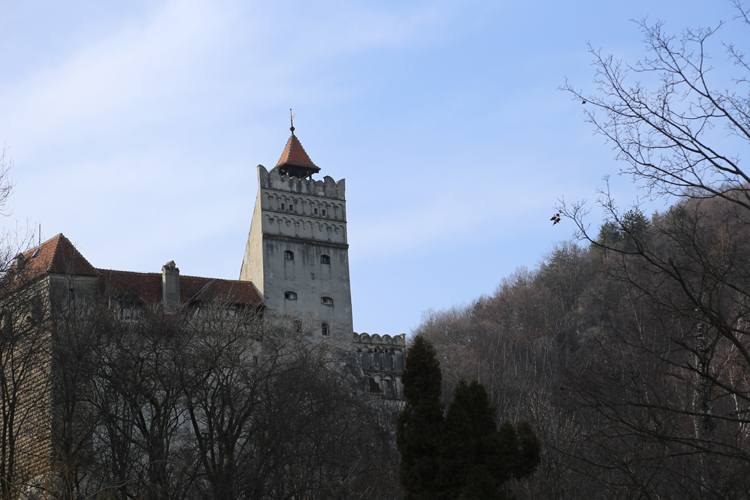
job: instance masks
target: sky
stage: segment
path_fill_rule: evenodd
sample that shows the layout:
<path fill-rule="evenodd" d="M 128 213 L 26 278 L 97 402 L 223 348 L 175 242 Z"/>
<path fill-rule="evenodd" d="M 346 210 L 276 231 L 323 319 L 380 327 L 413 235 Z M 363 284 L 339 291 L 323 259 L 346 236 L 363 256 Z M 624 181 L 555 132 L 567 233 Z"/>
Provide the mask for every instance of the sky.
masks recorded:
<path fill-rule="evenodd" d="M 592 202 L 608 174 L 616 201 L 625 207 L 644 196 L 622 175 L 612 149 L 584 120 L 582 103 L 559 89 L 567 81 L 586 92 L 595 91 L 588 44 L 631 63 L 645 56 L 642 35 L 632 20 L 664 21 L 669 32 L 727 22 L 719 38 L 742 43 L 731 3 L 714 0 L 601 2 L 433 0 L 393 1 L 112 0 L 102 1 L 0 0 L 0 144 L 5 143 L 15 185 L 4 227 L 41 229 L 41 241 L 63 232 L 96 268 L 160 273 L 163 264 L 173 259 L 184 275 L 238 279 L 257 191 L 256 165 L 275 166 L 289 136 L 289 107 L 294 108 L 296 134 L 322 175 L 346 179 L 350 271 L 355 331 L 393 335 L 412 332 L 426 311 L 460 306 L 495 290 L 502 279 L 521 267 L 534 268 L 555 243 L 572 238 L 574 227 L 568 219 L 553 227 L 550 220 L 558 200 L 589 200 L 593 228 L 602 221 Z M 727 60 L 720 51 L 714 57 L 720 68 Z"/>

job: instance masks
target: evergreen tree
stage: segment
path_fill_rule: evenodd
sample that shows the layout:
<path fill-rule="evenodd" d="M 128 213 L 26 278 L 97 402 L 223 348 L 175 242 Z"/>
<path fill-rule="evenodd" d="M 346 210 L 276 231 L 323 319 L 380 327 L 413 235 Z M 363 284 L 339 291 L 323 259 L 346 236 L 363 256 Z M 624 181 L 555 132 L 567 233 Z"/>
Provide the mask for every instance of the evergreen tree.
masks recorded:
<path fill-rule="evenodd" d="M 398 420 L 397 443 L 402 457 L 400 479 L 409 499 L 452 500 L 503 500 L 512 497 L 502 487 L 512 478 L 520 479 L 532 473 L 540 461 L 540 445 L 530 425 L 524 421 L 517 429 L 507 421 L 498 431 L 495 416 L 495 409 L 491 406 L 484 386 L 476 381 L 469 383 L 461 379 L 455 390 L 453 401 L 445 418 L 440 400 L 441 388 L 441 372 L 434 347 L 421 335 L 416 337 L 407 353 L 405 369 L 402 376 L 406 405 Z"/>
<path fill-rule="evenodd" d="M 406 491 L 408 499 L 433 499 L 437 496 L 441 438 L 444 426 L 442 406 L 440 402 L 442 376 L 434 347 L 423 336 L 416 336 L 407 353 L 404 371 L 402 375 L 406 405 L 398 420 L 397 427 L 397 444 L 401 457 L 401 461 L 399 478 Z"/>
<path fill-rule="evenodd" d="M 532 473 L 539 463 L 539 444 L 528 422 L 520 423 L 518 431 L 507 421 L 498 431 L 495 419 L 495 409 L 491 407 L 485 388 L 475 380 L 469 384 L 462 380 L 456 388 L 453 401 L 446 418 L 444 437 L 441 448 L 441 482 L 440 497 L 445 499 L 500 500 L 511 497 L 502 487 L 512 477 L 519 479 Z"/>
<path fill-rule="evenodd" d="M 517 479 L 530 475 L 536 469 L 540 462 L 541 446 L 529 422 L 523 421 L 518 425 L 519 447 L 519 457 L 514 472 Z"/>

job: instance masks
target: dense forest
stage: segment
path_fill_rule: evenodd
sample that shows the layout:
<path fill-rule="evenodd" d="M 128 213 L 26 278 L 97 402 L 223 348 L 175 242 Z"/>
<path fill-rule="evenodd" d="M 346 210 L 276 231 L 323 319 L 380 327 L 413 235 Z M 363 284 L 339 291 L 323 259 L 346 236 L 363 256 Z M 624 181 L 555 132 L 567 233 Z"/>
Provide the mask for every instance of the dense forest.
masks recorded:
<path fill-rule="evenodd" d="M 416 331 L 436 347 L 443 374 L 443 402 L 447 402 L 462 379 L 479 381 L 485 387 L 500 421 L 530 421 L 542 444 L 542 462 L 533 476 L 515 484 L 517 498 L 750 498 L 750 200 L 750 176 L 740 163 L 750 141 L 750 67 L 737 45 L 715 43 L 722 27 L 688 30 L 679 38 L 664 32 L 662 24 L 640 23 L 649 54 L 637 63 L 629 65 L 593 49 L 597 91 L 587 95 L 568 85 L 564 88 L 585 107 L 588 120 L 614 149 L 624 174 L 645 190 L 646 199 L 661 201 L 667 208 L 647 216 L 638 205 L 620 210 L 607 189 L 602 189 L 598 200 L 606 219 L 591 227 L 585 203 L 559 203 L 554 220 L 576 226 L 576 240 L 557 244 L 534 270 L 521 269 L 504 279 L 494 294 L 477 299 L 467 306 L 428 313 Z M 709 54 L 715 48 L 723 49 L 739 75 L 717 85 Z M 738 3 L 737 23 L 750 24 L 747 14 Z"/>

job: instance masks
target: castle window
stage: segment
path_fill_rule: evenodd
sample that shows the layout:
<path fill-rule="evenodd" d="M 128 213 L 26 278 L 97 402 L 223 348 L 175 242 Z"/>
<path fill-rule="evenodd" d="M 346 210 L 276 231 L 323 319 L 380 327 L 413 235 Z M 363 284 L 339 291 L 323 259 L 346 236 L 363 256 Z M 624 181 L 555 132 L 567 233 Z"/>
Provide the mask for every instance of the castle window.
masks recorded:
<path fill-rule="evenodd" d="M 140 321 L 142 315 L 142 311 L 137 305 L 133 304 L 123 304 L 120 311 L 120 317 L 123 322 L 136 322 Z"/>
<path fill-rule="evenodd" d="M 290 291 L 286 291 L 288 292 L 284 292 L 284 296 L 286 300 L 297 300 L 297 296 L 296 292 Z"/>
<path fill-rule="evenodd" d="M 318 210 L 316 207 L 314 210 L 314 214 L 318 215 L 316 214 L 318 214 Z"/>
<path fill-rule="evenodd" d="M 326 215 L 326 211 L 324 208 L 322 211 L 322 215 L 324 216 Z"/>
<path fill-rule="evenodd" d="M 281 206 L 281 210 L 285 210 L 285 204 L 282 203 Z"/>
<path fill-rule="evenodd" d="M 284 251 L 284 259 L 287 260 L 294 260 L 294 253 L 291 251 L 287 251 Z"/>
<path fill-rule="evenodd" d="M 325 305 L 329 305 L 332 306 L 333 304 L 333 299 L 330 297 L 322 297 L 321 299 L 321 303 Z"/>
<path fill-rule="evenodd" d="M 289 206 L 289 211 L 294 211 L 294 207 L 291 203 Z"/>
<path fill-rule="evenodd" d="M 321 264 L 331 265 L 330 264 L 330 257 L 327 255 L 322 255 L 321 254 L 320 259 Z"/>
<path fill-rule="evenodd" d="M 322 326 L 322 335 L 326 336 L 329 335 L 329 326 L 327 323 L 323 323 Z"/>

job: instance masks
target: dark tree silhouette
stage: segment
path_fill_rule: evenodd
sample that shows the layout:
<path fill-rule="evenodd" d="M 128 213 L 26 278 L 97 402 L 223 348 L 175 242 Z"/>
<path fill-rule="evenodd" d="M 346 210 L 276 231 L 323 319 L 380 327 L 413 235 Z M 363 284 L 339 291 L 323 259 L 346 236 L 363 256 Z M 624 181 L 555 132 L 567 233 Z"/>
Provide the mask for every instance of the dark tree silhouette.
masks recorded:
<path fill-rule="evenodd" d="M 440 444 L 443 428 L 443 408 L 440 401 L 442 376 L 434 347 L 424 337 L 417 335 L 407 353 L 404 372 L 402 376 L 406 405 L 398 419 L 397 428 L 397 446 L 401 455 L 400 480 L 409 499 L 427 499 L 436 498 L 438 491 L 438 477 L 440 461 Z"/>

